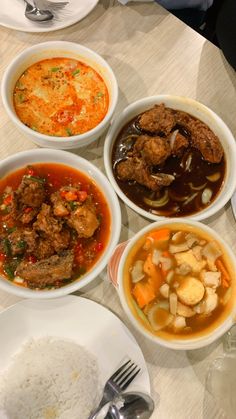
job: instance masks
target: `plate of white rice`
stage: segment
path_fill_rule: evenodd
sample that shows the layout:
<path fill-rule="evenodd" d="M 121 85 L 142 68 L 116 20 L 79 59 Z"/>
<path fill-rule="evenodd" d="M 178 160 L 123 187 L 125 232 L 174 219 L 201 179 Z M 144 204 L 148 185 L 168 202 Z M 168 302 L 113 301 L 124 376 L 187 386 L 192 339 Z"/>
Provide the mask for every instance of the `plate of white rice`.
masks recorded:
<path fill-rule="evenodd" d="M 121 363 L 130 358 L 141 367 L 141 372 L 127 390 L 142 391 L 150 394 L 150 382 L 145 362 L 141 351 L 135 340 L 126 327 L 114 314 L 102 306 L 90 300 L 74 296 L 67 296 L 59 299 L 39 301 L 35 300 L 24 300 L 2 312 L 0 318 L 0 419 L 85 419 L 96 406 L 101 396 L 102 389 L 105 382 Z"/>

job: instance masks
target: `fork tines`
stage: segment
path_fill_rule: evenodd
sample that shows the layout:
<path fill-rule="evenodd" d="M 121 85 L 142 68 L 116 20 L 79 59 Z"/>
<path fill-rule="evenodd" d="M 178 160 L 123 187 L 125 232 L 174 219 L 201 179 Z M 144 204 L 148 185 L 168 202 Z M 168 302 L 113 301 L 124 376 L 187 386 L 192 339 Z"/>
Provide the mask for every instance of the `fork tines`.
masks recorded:
<path fill-rule="evenodd" d="M 124 364 L 115 372 L 111 378 L 121 389 L 123 392 L 134 379 L 140 371 L 140 367 L 139 369 L 136 364 L 130 360 Z"/>

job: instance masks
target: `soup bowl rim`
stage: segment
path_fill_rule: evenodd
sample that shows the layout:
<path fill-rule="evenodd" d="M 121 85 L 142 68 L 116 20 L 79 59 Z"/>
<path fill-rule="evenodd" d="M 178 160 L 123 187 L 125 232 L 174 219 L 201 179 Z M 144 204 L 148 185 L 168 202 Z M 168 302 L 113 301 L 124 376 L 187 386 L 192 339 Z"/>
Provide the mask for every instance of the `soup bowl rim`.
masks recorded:
<path fill-rule="evenodd" d="M 22 287 L 7 279 L 0 273 L 0 288 L 5 291 L 20 297 L 41 299 L 54 298 L 63 296 L 79 290 L 87 286 L 98 277 L 106 266 L 119 240 L 121 227 L 121 215 L 119 201 L 113 189 L 104 174 L 93 164 L 87 160 L 73 153 L 66 151 L 46 149 L 34 149 L 20 152 L 12 155 L 2 160 L 1 164 L 0 173 L 5 173 L 5 176 L 24 167 L 28 164 L 35 164 L 46 163 L 59 164 L 70 167 L 82 173 L 87 177 L 93 180 L 99 190 L 101 190 L 109 209 L 110 215 L 110 234 L 105 248 L 100 257 L 92 268 L 80 278 L 76 279 L 68 284 L 56 289 L 44 290 L 36 290 Z"/>
<path fill-rule="evenodd" d="M 200 221 L 207 219 L 223 208 L 226 203 L 230 200 L 236 188 L 236 142 L 232 133 L 220 116 L 215 113 L 212 109 L 194 99 L 183 96 L 167 94 L 148 96 L 133 102 L 123 109 L 119 115 L 113 119 L 105 139 L 103 156 L 104 160 L 104 164 L 107 176 L 113 187 L 118 195 L 124 203 L 136 212 L 146 218 L 155 221 L 168 219 L 172 217 L 156 215 L 140 207 L 131 200 L 120 188 L 113 173 L 111 156 L 113 146 L 118 134 L 125 124 L 133 118 L 156 104 L 164 103 L 168 106 L 174 109 L 174 105 L 170 106 L 173 101 L 178 106 L 185 105 L 190 107 L 188 113 L 194 116 L 194 112 L 199 111 L 209 116 L 212 123 L 220 128 L 225 134 L 225 140 L 230 150 L 227 154 L 229 155 L 231 162 L 226 161 L 226 175 L 231 178 L 229 182 L 224 181 L 221 189 L 211 204 L 205 208 L 195 213 L 185 216 L 185 218 Z"/>
<path fill-rule="evenodd" d="M 218 233 L 210 227 L 198 221 L 184 218 L 160 220 L 150 224 L 143 228 L 128 241 L 119 261 L 117 276 L 117 290 L 121 304 L 126 314 L 133 326 L 147 338 L 153 342 L 169 349 L 182 350 L 188 350 L 202 348 L 212 343 L 226 333 L 234 323 L 233 319 L 236 313 L 236 301 L 229 314 L 213 329 L 199 337 L 186 338 L 182 339 L 178 338 L 168 339 L 156 335 L 147 329 L 133 314 L 129 306 L 124 288 L 124 266 L 130 252 L 139 239 L 150 231 L 157 229 L 161 227 L 176 224 L 186 225 L 200 230 L 212 237 L 220 244 L 222 248 L 226 250 L 226 253 L 229 258 L 236 271 L 236 258 L 230 247 L 225 240 L 223 240 L 219 233 Z"/>

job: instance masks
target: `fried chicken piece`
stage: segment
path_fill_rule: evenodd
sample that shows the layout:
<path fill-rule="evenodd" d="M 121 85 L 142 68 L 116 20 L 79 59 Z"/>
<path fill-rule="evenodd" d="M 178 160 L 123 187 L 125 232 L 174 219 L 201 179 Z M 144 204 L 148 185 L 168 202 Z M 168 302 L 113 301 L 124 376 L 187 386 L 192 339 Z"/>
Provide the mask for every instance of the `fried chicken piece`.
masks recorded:
<path fill-rule="evenodd" d="M 121 162 L 117 164 L 116 168 L 118 176 L 121 180 L 134 180 L 138 183 L 154 191 L 160 190 L 163 186 L 167 186 L 174 180 L 174 176 L 159 173 L 154 175 L 152 175 L 149 168 L 142 158 L 132 157 L 126 160 Z"/>
<path fill-rule="evenodd" d="M 170 108 L 166 108 L 164 104 L 159 104 L 161 105 L 156 105 L 151 109 L 147 111 L 142 114 L 139 120 L 139 126 L 144 130 L 148 132 L 155 133 L 162 133 L 168 135 L 176 124 L 174 112 Z"/>
<path fill-rule="evenodd" d="M 174 143 L 170 145 L 172 146 L 171 154 L 178 157 L 181 157 L 185 149 L 188 148 L 189 144 L 189 140 L 184 136 L 178 132 L 173 142 Z"/>
<path fill-rule="evenodd" d="M 205 160 L 211 163 L 219 163 L 223 156 L 224 151 L 219 139 L 207 125 L 203 122 L 191 116 L 180 111 L 176 112 L 177 123 L 184 126 L 190 132 L 191 138 L 191 145 L 200 151 L 204 159 Z"/>
<path fill-rule="evenodd" d="M 147 164 L 148 165 L 153 166 L 163 164 L 170 155 L 171 151 L 170 145 L 168 140 L 161 137 L 155 136 L 157 137 L 151 137 L 147 135 L 140 135 L 136 141 L 134 147 L 134 154 L 139 153 L 137 154 L 141 155 Z"/>

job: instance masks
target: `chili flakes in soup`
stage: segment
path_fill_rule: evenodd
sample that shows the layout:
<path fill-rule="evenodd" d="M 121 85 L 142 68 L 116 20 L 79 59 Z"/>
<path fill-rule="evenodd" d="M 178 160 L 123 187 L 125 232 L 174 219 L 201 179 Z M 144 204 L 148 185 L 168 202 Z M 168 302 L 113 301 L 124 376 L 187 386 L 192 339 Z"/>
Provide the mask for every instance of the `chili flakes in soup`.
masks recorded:
<path fill-rule="evenodd" d="M 26 126 L 43 134 L 54 136 L 71 136 L 84 133 L 96 127 L 104 118 L 108 110 L 109 102 L 109 95 L 107 87 L 101 76 L 90 66 L 75 59 L 57 57 L 43 60 L 36 63 L 29 67 L 20 77 L 17 81 L 14 90 L 14 106 L 18 117 Z"/>

